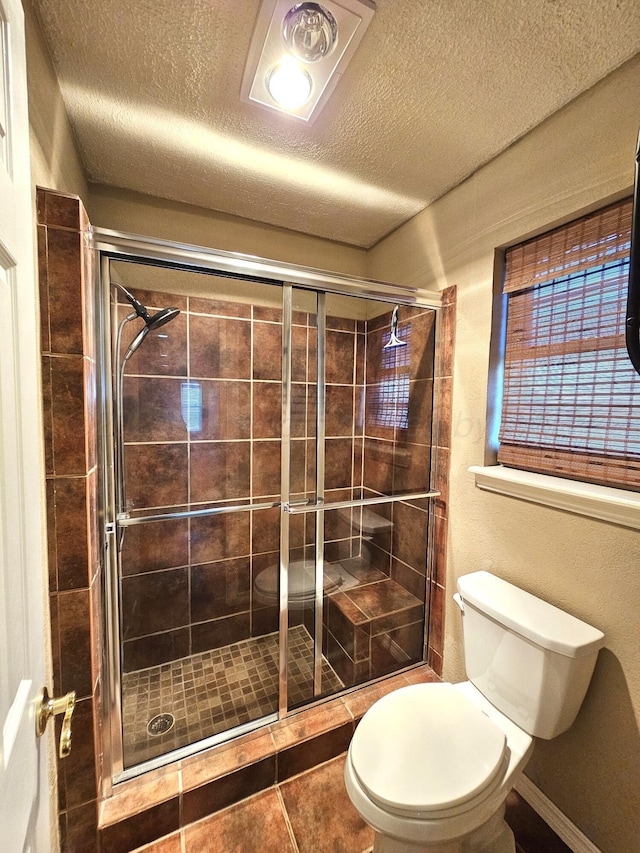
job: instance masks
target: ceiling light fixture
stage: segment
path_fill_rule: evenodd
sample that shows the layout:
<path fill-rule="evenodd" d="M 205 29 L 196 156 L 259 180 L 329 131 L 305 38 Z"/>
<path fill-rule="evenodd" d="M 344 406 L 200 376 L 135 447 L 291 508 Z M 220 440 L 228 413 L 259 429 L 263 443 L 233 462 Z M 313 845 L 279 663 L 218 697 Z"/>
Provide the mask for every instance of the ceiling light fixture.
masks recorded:
<path fill-rule="evenodd" d="M 242 99 L 284 112 L 306 121 L 317 115 L 333 90 L 361 40 L 374 14 L 373 0 L 325 0 L 321 3 L 311 2 L 292 3 L 292 0 L 263 0 L 252 39 L 242 85 Z"/>

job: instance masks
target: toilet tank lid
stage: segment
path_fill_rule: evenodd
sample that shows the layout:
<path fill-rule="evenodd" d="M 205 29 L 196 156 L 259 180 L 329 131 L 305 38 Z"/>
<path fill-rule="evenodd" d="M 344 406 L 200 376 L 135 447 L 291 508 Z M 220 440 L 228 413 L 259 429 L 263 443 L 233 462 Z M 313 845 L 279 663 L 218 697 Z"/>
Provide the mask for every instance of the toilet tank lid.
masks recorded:
<path fill-rule="evenodd" d="M 479 571 L 458 578 L 458 590 L 464 603 L 469 603 L 501 624 L 543 648 L 571 657 L 581 657 L 597 652 L 604 644 L 604 634 L 599 630 L 541 599 L 486 571 Z"/>

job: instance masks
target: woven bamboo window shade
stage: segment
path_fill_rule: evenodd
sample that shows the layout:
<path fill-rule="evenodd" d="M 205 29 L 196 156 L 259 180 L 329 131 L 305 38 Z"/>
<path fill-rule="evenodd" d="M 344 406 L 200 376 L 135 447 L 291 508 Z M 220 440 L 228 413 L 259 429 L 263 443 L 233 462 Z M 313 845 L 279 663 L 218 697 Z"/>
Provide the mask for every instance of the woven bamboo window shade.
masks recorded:
<path fill-rule="evenodd" d="M 504 290 L 508 297 L 503 400 L 498 461 L 507 466 L 601 484 L 640 490 L 640 380 L 626 355 L 624 327 L 629 261 L 632 203 L 627 200 L 552 231 L 507 251 Z"/>

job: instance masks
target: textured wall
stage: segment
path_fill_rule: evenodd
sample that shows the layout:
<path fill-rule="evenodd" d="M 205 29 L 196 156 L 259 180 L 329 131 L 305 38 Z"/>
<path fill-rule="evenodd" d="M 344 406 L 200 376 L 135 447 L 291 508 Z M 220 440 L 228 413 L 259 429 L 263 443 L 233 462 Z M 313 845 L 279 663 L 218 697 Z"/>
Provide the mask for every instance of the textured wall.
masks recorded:
<path fill-rule="evenodd" d="M 32 7 L 29 0 L 22 0 L 25 17 L 25 31 L 30 123 L 30 157 L 34 230 L 34 253 L 36 245 L 35 235 L 37 219 L 35 186 L 42 186 L 81 195 L 87 192 L 85 176 L 49 54 Z M 75 738 L 82 741 L 82 769 L 89 768 L 89 773 L 79 773 L 80 784 L 68 790 L 65 773 L 58 775 L 54 738 L 49 733 L 49 770 L 51 799 L 50 812 L 52 849 L 58 849 L 58 819 L 63 842 L 67 835 L 67 816 L 73 813 L 80 822 L 89 814 L 89 821 L 95 821 L 95 783 L 93 805 L 76 807 L 80 800 L 91 799 L 79 790 L 88 778 L 91 787 L 92 718 L 90 713 L 85 713 L 88 703 L 80 704 L 79 725 L 82 729 L 82 735 Z M 60 684 L 59 648 L 54 647 L 53 656 L 49 647 L 46 652 L 48 684 Z M 41 293 L 40 313 L 44 333 L 49 306 L 44 304 Z M 57 616 L 58 598 L 54 593 L 49 605 L 55 620 Z M 67 592 L 74 585 L 68 573 L 62 580 Z M 48 530 L 50 551 L 56 548 L 55 534 Z M 63 556 L 67 569 L 73 562 L 73 557 L 68 553 Z M 52 481 L 48 481 L 47 497 L 50 505 L 52 497 Z M 64 496 L 61 488 L 57 500 L 64 502 L 71 494 Z M 43 351 L 49 351 L 48 342 L 43 339 Z M 42 582 L 50 585 L 52 578 L 46 576 Z M 72 600 L 71 592 L 60 600 Z M 43 261 L 38 259 L 41 270 Z M 53 520 L 50 512 L 49 523 Z"/>
<path fill-rule="evenodd" d="M 464 677 L 459 618 L 451 599 L 457 576 L 478 569 L 489 569 L 603 629 L 607 637 L 587 699 L 574 728 L 556 740 L 538 743 L 526 773 L 605 853 L 636 849 L 640 832 L 640 736 L 640 660 L 637 631 L 640 594 L 638 575 L 639 532 L 478 490 L 467 467 L 484 462 L 487 389 L 494 250 L 630 192 L 640 101 L 640 57 L 636 57 L 395 233 L 370 252 L 370 274 L 428 287 L 458 286 L 458 304 L 453 392 L 446 627 L 444 677 L 454 680 Z"/>
<path fill-rule="evenodd" d="M 91 185 L 87 205 L 90 218 L 95 226 L 232 251 L 360 276 L 364 275 L 366 260 L 365 250 L 271 226 L 262 223 L 192 206 L 101 185 Z"/>
<path fill-rule="evenodd" d="M 31 168 L 32 184 L 87 197 L 87 186 L 84 171 L 48 50 L 41 33 L 39 25 L 29 0 L 24 0 L 29 101 Z"/>

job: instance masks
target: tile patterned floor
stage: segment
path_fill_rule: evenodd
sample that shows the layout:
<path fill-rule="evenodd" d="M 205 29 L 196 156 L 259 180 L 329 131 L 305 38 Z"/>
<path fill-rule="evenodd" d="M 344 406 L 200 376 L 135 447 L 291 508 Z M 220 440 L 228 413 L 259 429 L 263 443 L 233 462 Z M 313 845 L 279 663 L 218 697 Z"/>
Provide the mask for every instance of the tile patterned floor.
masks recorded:
<path fill-rule="evenodd" d="M 343 780 L 344 754 L 332 760 L 281 784 L 270 788 L 164 839 L 139 849 L 138 853 L 239 853 L 370 853 L 373 842 L 373 831 L 364 823 L 348 800 Z"/>
<path fill-rule="evenodd" d="M 273 713 L 278 708 L 278 669 L 279 655 L 278 634 L 274 633 L 240 642 L 159 666 L 126 674 L 123 678 L 123 734 L 125 767 L 129 767 L 191 743 Z M 303 626 L 296 626 L 289 631 L 289 699 L 292 707 L 311 699 L 313 679 L 313 640 Z M 149 736 L 147 729 L 149 721 L 158 715 L 170 713 L 175 717 L 175 724 L 167 733 Z M 341 690 L 344 686 L 329 664 L 323 658 L 322 685 L 327 694 Z"/>
<path fill-rule="evenodd" d="M 343 775 L 345 755 L 341 755 L 311 770 L 244 800 L 157 842 L 138 849 L 135 853 L 372 853 L 373 831 L 364 823 L 351 804 L 344 786 Z M 570 851 L 518 795 L 512 792 L 507 802 L 507 818 L 516 836 L 518 853 L 570 853 Z"/>

